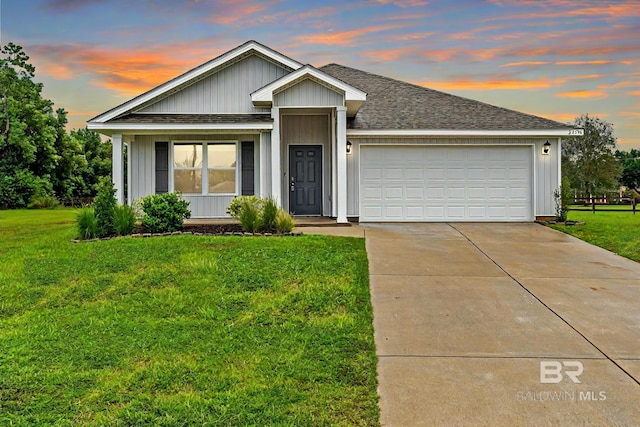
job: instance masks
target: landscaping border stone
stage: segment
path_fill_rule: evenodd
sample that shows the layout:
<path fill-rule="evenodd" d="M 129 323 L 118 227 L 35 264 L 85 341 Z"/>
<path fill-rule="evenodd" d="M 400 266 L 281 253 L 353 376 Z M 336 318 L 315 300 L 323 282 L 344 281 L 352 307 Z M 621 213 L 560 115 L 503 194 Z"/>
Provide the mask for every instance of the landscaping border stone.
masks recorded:
<path fill-rule="evenodd" d="M 102 241 L 125 238 L 140 238 L 163 237 L 178 235 L 186 235 L 214 237 L 228 237 L 232 236 L 236 237 L 268 237 L 272 236 L 277 237 L 294 237 L 303 236 L 302 232 L 275 233 L 267 232 L 263 233 L 233 232 L 207 233 L 184 231 L 175 231 L 177 232 L 157 233 L 136 233 L 124 236 L 111 236 L 84 240 L 80 239 L 72 239 L 70 243 L 80 243 Z"/>

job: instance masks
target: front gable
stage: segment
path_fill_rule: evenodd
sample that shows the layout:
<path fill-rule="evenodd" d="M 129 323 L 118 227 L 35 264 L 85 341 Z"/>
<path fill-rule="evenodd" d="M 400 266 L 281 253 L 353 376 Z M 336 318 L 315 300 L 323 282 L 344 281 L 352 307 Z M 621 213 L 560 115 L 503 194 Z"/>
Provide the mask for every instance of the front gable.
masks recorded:
<path fill-rule="evenodd" d="M 323 102 L 333 102 L 332 106 L 346 106 L 348 117 L 354 117 L 367 98 L 367 94 L 359 89 L 329 75 L 310 65 L 306 65 L 270 83 L 251 94 L 252 101 L 255 106 L 268 107 L 275 105 L 279 102 L 285 102 L 287 106 L 326 106 Z M 281 93 L 289 94 L 296 99 L 286 100 L 286 95 L 278 97 Z M 336 93 L 342 97 L 342 103 L 336 99 Z M 305 102 L 305 105 L 296 105 L 292 102 Z"/>
<path fill-rule="evenodd" d="M 290 68 L 269 60 L 258 54 L 253 54 L 221 69 L 217 69 L 201 79 L 175 93 L 159 99 L 155 99 L 153 103 L 148 103 L 133 112 L 138 113 L 171 113 L 194 114 L 243 114 L 268 111 L 263 108 L 255 108 L 251 101 L 250 94 L 254 91 L 292 72 Z"/>
<path fill-rule="evenodd" d="M 205 102 L 202 96 L 193 96 L 197 90 L 191 87 L 209 79 L 209 93 L 221 97 L 231 96 L 239 99 L 243 97 L 249 98 L 252 91 L 289 73 L 302 67 L 300 63 L 255 41 L 250 41 L 118 106 L 89 120 L 89 125 L 105 123 L 118 117 L 135 112 L 156 113 L 160 110 L 171 113 L 217 113 L 216 108 L 240 109 L 240 111 L 230 111 L 234 113 L 250 113 L 258 111 L 240 101 L 227 108 L 218 100 Z M 229 73 L 223 73 L 223 79 L 215 83 L 209 78 L 236 65 L 238 71 L 244 72 L 246 78 L 255 77 L 256 81 L 247 80 L 243 81 L 236 76 L 232 77 L 230 84 L 224 79 Z M 245 90 L 244 94 L 238 94 L 237 90 Z M 197 101 L 204 101 L 200 105 Z M 198 111 L 189 111 L 194 108 Z"/>
<path fill-rule="evenodd" d="M 344 92 L 336 88 L 325 85 L 310 76 L 299 80 L 294 83 L 274 92 L 273 99 L 273 106 L 280 107 L 288 106 L 289 107 L 314 107 L 325 106 L 329 107 L 338 106 L 344 106 Z"/>

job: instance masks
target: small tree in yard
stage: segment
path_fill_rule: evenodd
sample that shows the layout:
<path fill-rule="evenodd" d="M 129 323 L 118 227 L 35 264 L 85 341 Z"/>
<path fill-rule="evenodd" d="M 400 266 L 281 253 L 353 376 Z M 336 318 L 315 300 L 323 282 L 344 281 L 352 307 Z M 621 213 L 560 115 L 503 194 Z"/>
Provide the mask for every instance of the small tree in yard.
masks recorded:
<path fill-rule="evenodd" d="M 562 182 L 560 187 L 554 191 L 554 200 L 555 204 L 556 216 L 557 220 L 564 223 L 567 219 L 567 217 L 569 206 L 573 201 L 573 193 L 569 181 L 567 177 L 563 177 Z"/>
<path fill-rule="evenodd" d="M 613 124 L 597 118 L 584 115 L 575 119 L 573 126 L 584 129 L 584 136 L 578 136 L 570 137 L 562 142 L 562 168 L 572 187 L 582 192 L 594 195 L 601 191 L 617 188 L 621 168 L 614 155 L 616 147 L 616 139 L 613 135 Z"/>

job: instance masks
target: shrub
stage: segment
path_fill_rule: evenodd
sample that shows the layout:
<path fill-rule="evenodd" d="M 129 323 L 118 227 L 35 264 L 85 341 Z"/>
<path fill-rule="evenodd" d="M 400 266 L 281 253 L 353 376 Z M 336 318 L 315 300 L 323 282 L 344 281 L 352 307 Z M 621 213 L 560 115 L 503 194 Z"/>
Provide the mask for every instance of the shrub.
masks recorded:
<path fill-rule="evenodd" d="M 115 233 L 114 222 L 113 218 L 115 209 L 117 205 L 115 197 L 116 191 L 110 177 L 103 177 L 100 181 L 97 194 L 94 200 L 93 205 L 97 222 L 97 233 L 98 237 L 102 237 L 112 235 Z"/>
<path fill-rule="evenodd" d="M 278 233 L 288 233 L 292 231 L 295 226 L 295 222 L 293 218 L 287 212 L 282 209 L 280 209 L 277 214 L 275 220 L 275 228 Z"/>
<path fill-rule="evenodd" d="M 35 195 L 31 197 L 32 198 L 27 208 L 36 209 L 53 209 L 59 206 L 60 203 L 55 196 L 49 195 Z"/>
<path fill-rule="evenodd" d="M 80 239 L 92 239 L 97 237 L 97 233 L 98 227 L 97 219 L 94 208 L 88 207 L 84 207 L 79 210 L 77 217 L 77 225 Z"/>
<path fill-rule="evenodd" d="M 237 218 L 240 216 L 243 206 L 245 206 L 245 203 L 249 203 L 257 205 L 261 210 L 261 206 L 264 200 L 256 196 L 238 196 L 233 199 L 227 209 L 227 213 L 229 213 L 232 217 Z"/>
<path fill-rule="evenodd" d="M 564 223 L 567 219 L 567 217 L 569 206 L 573 201 L 573 195 L 568 178 L 563 176 L 561 186 L 555 190 L 553 194 L 554 198 L 556 215 L 557 220 Z"/>
<path fill-rule="evenodd" d="M 276 218 L 280 209 L 275 199 L 270 197 L 264 199 L 261 218 L 262 217 L 261 223 L 262 229 L 269 231 L 275 230 L 275 226 Z"/>
<path fill-rule="evenodd" d="M 125 204 L 117 206 L 114 210 L 113 215 L 113 224 L 115 231 L 116 235 L 122 236 L 131 234 L 135 227 L 137 221 L 137 217 L 135 212 L 133 208 L 128 205 Z"/>
<path fill-rule="evenodd" d="M 245 231 L 254 233 L 260 230 L 262 223 L 261 216 L 262 204 L 260 199 L 246 197 L 248 198 L 242 198 L 238 215 L 239 222 Z"/>
<path fill-rule="evenodd" d="M 232 217 L 237 218 L 244 230 L 248 232 L 265 231 L 276 231 L 276 218 L 280 209 L 275 199 L 271 197 L 261 198 L 254 196 L 241 196 L 233 199 L 228 208 L 227 211 Z"/>
<path fill-rule="evenodd" d="M 148 231 L 156 233 L 161 232 L 169 232 L 176 231 L 182 228 L 184 219 L 190 218 L 189 202 L 183 199 L 179 193 L 174 192 L 172 193 L 156 194 L 144 197 L 142 200 L 142 207 L 144 214 L 142 220 L 142 224 Z"/>

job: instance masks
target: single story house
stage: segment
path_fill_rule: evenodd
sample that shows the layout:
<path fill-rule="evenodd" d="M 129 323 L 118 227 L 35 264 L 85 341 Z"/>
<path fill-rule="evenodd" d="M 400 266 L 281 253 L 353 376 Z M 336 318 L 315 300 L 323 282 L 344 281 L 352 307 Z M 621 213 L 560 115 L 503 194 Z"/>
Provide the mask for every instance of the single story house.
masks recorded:
<path fill-rule="evenodd" d="M 237 195 L 273 196 L 291 214 L 336 218 L 337 222 L 428 221 L 531 221 L 538 217 L 554 216 L 553 191 L 559 186 L 561 137 L 583 132 L 559 122 L 463 98 L 337 64 L 317 68 L 296 61 L 255 41 L 250 41 L 90 120 L 87 127 L 112 138 L 113 147 L 113 177 L 119 201 L 124 202 L 123 144 L 128 144 L 128 202 L 150 194 L 179 190 L 189 200 L 193 218 L 224 218 L 230 201 Z"/>

